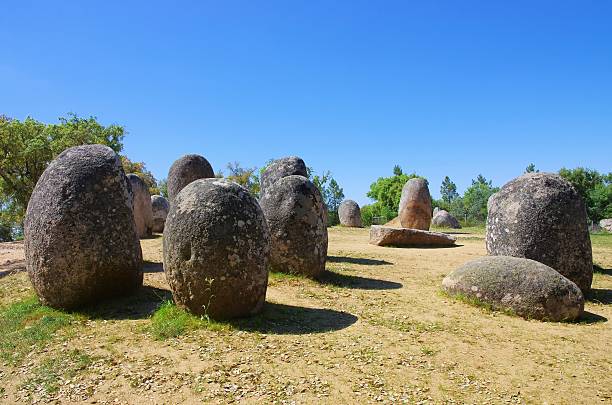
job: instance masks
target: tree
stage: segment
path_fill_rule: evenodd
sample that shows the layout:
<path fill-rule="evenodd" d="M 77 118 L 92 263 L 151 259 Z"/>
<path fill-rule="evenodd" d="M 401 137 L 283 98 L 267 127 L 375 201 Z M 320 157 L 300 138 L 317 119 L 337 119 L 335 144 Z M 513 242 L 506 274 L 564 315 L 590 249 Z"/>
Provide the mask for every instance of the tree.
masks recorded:
<path fill-rule="evenodd" d="M 476 179 L 472 180 L 472 184 L 465 192 L 461 200 L 461 203 L 456 205 L 454 208 L 462 211 L 463 214 L 466 221 L 471 220 L 477 222 L 482 222 L 486 221 L 487 215 L 487 205 L 489 197 L 500 189 L 492 186 L 492 181 L 479 174 Z"/>
<path fill-rule="evenodd" d="M 163 179 L 158 182 L 158 186 L 161 197 L 162 196 L 167 199 L 169 198 L 168 194 L 167 179 Z"/>
<path fill-rule="evenodd" d="M 241 167 L 239 162 L 229 162 L 226 167 L 229 171 L 229 174 L 226 178 L 239 184 L 243 186 L 249 190 L 254 196 L 258 196 L 260 189 L 259 177 L 257 174 L 257 168 L 245 168 Z"/>
<path fill-rule="evenodd" d="M 442 200 L 448 204 L 451 204 L 453 200 L 460 196 L 457 192 L 457 188 L 454 182 L 453 183 L 447 175 L 443 181 L 440 190 Z"/>
<path fill-rule="evenodd" d="M 21 225 L 27 204 L 37 181 L 52 159 L 69 147 L 85 144 L 101 144 L 109 146 L 118 153 L 123 149 L 124 127 L 116 125 L 104 126 L 99 123 L 95 117 L 83 118 L 71 113 L 64 117 L 59 118 L 59 124 L 45 124 L 29 117 L 22 121 L 5 117 L 0 117 L 0 202 L 2 210 L 2 218 L 9 218 L 12 224 Z"/>
<path fill-rule="evenodd" d="M 146 168 L 146 164 L 143 162 L 133 162 L 126 156 L 120 156 L 123 168 L 126 174 L 132 173 L 138 175 L 145 183 L 149 189 L 150 194 L 153 195 L 160 194 L 160 190 L 157 181 L 151 172 Z"/>
<path fill-rule="evenodd" d="M 531 163 L 526 167 L 525 172 L 526 173 L 539 173 L 539 170 L 537 170 L 534 163 Z"/>
<path fill-rule="evenodd" d="M 612 173 L 602 174 L 595 170 L 586 168 L 579 167 L 574 169 L 568 169 L 564 168 L 560 169 L 559 174 L 564 178 L 570 182 L 583 199 L 586 206 L 589 219 L 593 222 L 597 222 L 604 218 L 608 218 L 612 216 Z"/>
<path fill-rule="evenodd" d="M 381 177 L 375 182 L 370 185 L 370 190 L 366 195 L 375 201 L 372 208 L 373 213 L 381 215 L 374 216 L 385 216 L 390 219 L 397 216 L 402 189 L 408 180 L 419 177 L 414 173 L 408 175 L 403 173 L 400 167 L 396 165 L 393 170 L 393 176 L 387 177 Z"/>
<path fill-rule="evenodd" d="M 333 177 L 330 171 L 323 172 L 321 176 L 317 175 L 314 175 L 314 171 L 310 168 L 308 168 L 308 172 L 312 177 L 312 181 L 319 190 L 322 196 L 328 211 L 328 226 L 336 225 L 339 223 L 338 210 L 340 204 L 344 198 L 343 190 Z"/>

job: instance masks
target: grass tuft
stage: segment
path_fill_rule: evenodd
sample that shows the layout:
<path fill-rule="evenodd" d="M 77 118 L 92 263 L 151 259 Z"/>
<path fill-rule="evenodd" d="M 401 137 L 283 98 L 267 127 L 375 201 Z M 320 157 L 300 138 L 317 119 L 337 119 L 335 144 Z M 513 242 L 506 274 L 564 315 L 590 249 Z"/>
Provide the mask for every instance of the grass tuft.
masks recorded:
<path fill-rule="evenodd" d="M 18 363 L 25 355 L 31 351 L 33 346 L 38 347 L 42 344 L 52 339 L 57 331 L 71 324 L 80 320 L 80 316 L 60 311 L 41 305 L 36 297 L 29 297 L 4 307 L 0 308 L 0 358 L 12 364 Z"/>
<path fill-rule="evenodd" d="M 44 398 L 57 392 L 63 380 L 74 378 L 76 375 L 85 370 L 91 365 L 94 359 L 90 356 L 77 349 L 62 353 L 57 356 L 45 359 L 40 365 L 35 368 L 31 376 L 21 385 L 21 389 L 31 396 L 36 395 Z"/>
<path fill-rule="evenodd" d="M 198 329 L 206 329 L 214 331 L 226 331 L 231 329 L 231 325 L 224 323 L 216 322 L 205 317 L 198 317 L 178 307 L 171 301 L 165 301 L 153 315 L 151 319 L 151 323 L 149 330 L 157 340 L 163 340 L 180 336 L 190 331 Z"/>

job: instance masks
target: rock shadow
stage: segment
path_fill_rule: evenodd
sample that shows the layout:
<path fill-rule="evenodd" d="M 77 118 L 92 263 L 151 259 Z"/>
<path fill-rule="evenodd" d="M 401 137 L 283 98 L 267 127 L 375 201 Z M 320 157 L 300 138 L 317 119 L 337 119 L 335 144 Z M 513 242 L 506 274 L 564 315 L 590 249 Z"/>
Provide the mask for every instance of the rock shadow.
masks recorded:
<path fill-rule="evenodd" d="M 149 261 L 145 260 L 144 263 L 143 268 L 143 272 L 146 273 L 155 273 L 164 272 L 163 265 L 163 263 Z"/>
<path fill-rule="evenodd" d="M 597 314 L 587 311 L 583 311 L 583 314 L 575 321 L 579 323 L 590 324 L 603 322 L 607 322 L 608 320 L 607 318 Z"/>
<path fill-rule="evenodd" d="M 461 244 L 447 245 L 425 245 L 416 244 L 412 245 L 390 245 L 380 246 L 383 247 L 389 248 L 408 249 L 449 249 L 462 247 L 465 246 Z"/>
<path fill-rule="evenodd" d="M 612 290 L 608 289 L 602 289 L 592 288 L 589 293 L 586 294 L 586 300 L 590 302 L 595 303 L 606 305 L 612 304 Z"/>
<path fill-rule="evenodd" d="M 91 319 L 122 320 L 131 319 L 142 319 L 150 317 L 159 307 L 165 301 L 172 300 L 172 293 L 168 290 L 144 285 L 129 296 L 118 297 L 102 301 L 96 305 L 92 305 L 79 310 L 75 311 L 86 316 Z"/>
<path fill-rule="evenodd" d="M 593 264 L 593 269 L 594 273 L 603 274 L 603 275 L 612 276 L 612 269 L 606 269 L 600 266 L 595 264 L 594 266 Z"/>
<path fill-rule="evenodd" d="M 232 326 L 240 330 L 270 334 L 291 335 L 321 333 L 340 330 L 345 328 L 355 323 L 359 319 L 354 315 L 347 313 L 330 309 L 301 307 L 290 305 L 266 302 L 261 313 L 252 317 L 232 320 L 228 321 Z"/>
<path fill-rule="evenodd" d="M 370 290 L 384 290 L 399 289 L 404 286 L 400 283 L 383 280 L 369 278 L 351 275 L 347 275 L 327 270 L 316 279 L 319 283 L 344 288 Z"/>
<path fill-rule="evenodd" d="M 26 271 L 26 267 L 25 260 L 19 260 L 9 263 L 8 263 L 2 266 L 0 266 L 0 279 L 10 275 Z"/>
<path fill-rule="evenodd" d="M 327 256 L 327 261 L 331 263 L 345 263 L 365 265 L 391 265 L 394 264 L 385 260 L 374 259 L 364 258 L 360 258 L 344 256 Z"/>

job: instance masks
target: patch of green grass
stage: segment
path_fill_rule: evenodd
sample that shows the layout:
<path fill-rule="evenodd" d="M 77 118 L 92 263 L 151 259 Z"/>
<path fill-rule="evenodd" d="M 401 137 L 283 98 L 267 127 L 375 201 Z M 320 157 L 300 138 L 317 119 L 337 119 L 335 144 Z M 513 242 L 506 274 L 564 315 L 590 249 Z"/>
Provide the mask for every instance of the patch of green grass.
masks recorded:
<path fill-rule="evenodd" d="M 206 329 L 214 331 L 226 331 L 231 329 L 231 325 L 224 323 L 216 322 L 204 317 L 199 317 L 189 313 L 183 309 L 178 307 L 171 301 L 165 301 L 153 315 L 151 319 L 151 324 L 148 329 L 157 340 L 164 340 L 170 338 L 177 337 L 193 330 L 200 329 Z"/>
<path fill-rule="evenodd" d="M 595 247 L 603 247 L 612 248 L 612 233 L 595 233 L 590 235 L 592 245 Z"/>
<path fill-rule="evenodd" d="M 440 293 L 442 296 L 462 302 L 467 304 L 473 306 L 480 308 L 487 312 L 500 312 L 510 316 L 518 316 L 512 309 L 504 307 L 500 307 L 489 302 L 484 301 L 476 297 L 470 296 L 460 292 L 451 294 L 441 289 Z"/>
<path fill-rule="evenodd" d="M 422 346 L 421 349 L 421 351 L 424 355 L 431 356 L 437 353 L 437 350 L 433 348 L 426 346 Z"/>
<path fill-rule="evenodd" d="M 35 346 L 39 346 L 51 340 L 57 331 L 82 319 L 79 315 L 67 313 L 41 305 L 36 297 L 29 297 L 4 307 L 0 308 L 0 358 L 10 363 L 17 363 Z"/>
<path fill-rule="evenodd" d="M 369 319 L 370 324 L 383 326 L 395 330 L 402 332 L 415 332 L 419 333 L 430 332 L 437 332 L 443 330 L 443 325 L 439 322 L 426 322 L 410 319 L 403 319 L 395 318 L 391 319 L 379 318 Z"/>
<path fill-rule="evenodd" d="M 30 396 L 34 394 L 44 397 L 57 392 L 63 379 L 71 379 L 81 372 L 87 369 L 92 363 L 94 359 L 82 351 L 75 349 L 44 360 L 40 365 L 35 368 L 31 376 L 22 384 L 21 389 L 27 392 Z"/>

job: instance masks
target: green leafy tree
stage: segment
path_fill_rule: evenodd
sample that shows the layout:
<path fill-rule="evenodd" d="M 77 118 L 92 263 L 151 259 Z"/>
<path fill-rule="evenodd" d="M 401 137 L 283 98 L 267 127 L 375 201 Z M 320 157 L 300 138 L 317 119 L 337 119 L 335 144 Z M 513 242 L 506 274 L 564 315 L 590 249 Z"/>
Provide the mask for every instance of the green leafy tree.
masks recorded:
<path fill-rule="evenodd" d="M 0 117 L 0 199 L 2 220 L 19 226 L 23 220 L 26 207 L 35 185 L 50 161 L 67 148 L 84 144 L 101 144 L 109 146 L 117 153 L 123 149 L 124 127 L 116 125 L 104 126 L 99 123 L 95 117 L 83 118 L 71 113 L 59 119 L 59 124 L 45 124 L 29 117 L 22 121 L 5 117 Z"/>
<path fill-rule="evenodd" d="M 403 173 L 399 166 L 395 166 L 393 170 L 393 176 L 387 177 L 381 177 L 375 182 L 371 184 L 370 189 L 367 196 L 375 201 L 372 208 L 374 213 L 391 219 L 397 215 L 402 190 L 407 181 L 413 178 L 420 177 L 414 173 L 408 175 Z"/>
<path fill-rule="evenodd" d="M 257 174 L 257 168 L 245 168 L 241 167 L 239 162 L 231 162 L 226 165 L 229 172 L 229 174 L 226 178 L 239 184 L 243 186 L 249 190 L 251 194 L 255 196 L 259 195 L 260 188 L 259 177 Z"/>
<path fill-rule="evenodd" d="M 479 223 L 485 222 L 487 217 L 487 205 L 489 197 L 498 191 L 499 191 L 499 188 L 493 187 L 491 180 L 487 180 L 484 176 L 479 175 L 476 179 L 472 180 L 472 184 L 465 192 L 460 202 L 453 207 L 453 210 L 457 213 L 461 212 L 466 221 L 472 220 L 471 221 Z"/>
<path fill-rule="evenodd" d="M 526 167 L 525 172 L 526 173 L 538 173 L 539 171 L 538 169 L 537 171 L 535 164 L 533 163 L 531 163 Z"/>
<path fill-rule="evenodd" d="M 574 169 L 562 168 L 559 172 L 560 175 L 571 183 L 584 200 L 587 210 L 588 218 L 595 223 L 604 218 L 608 218 L 612 216 L 612 173 L 602 174 L 595 170 L 586 168 L 579 167 Z"/>
<path fill-rule="evenodd" d="M 130 174 L 130 173 L 138 175 L 145 183 L 149 189 L 150 194 L 153 195 L 160 194 L 160 190 L 157 181 L 151 172 L 146 168 L 146 164 L 143 162 L 134 162 L 130 160 L 127 156 L 120 156 L 123 168 L 126 174 Z"/>
<path fill-rule="evenodd" d="M 455 183 L 451 181 L 447 175 L 443 181 L 440 188 L 441 198 L 445 203 L 450 204 L 460 195 L 457 192 L 457 188 Z"/>
<path fill-rule="evenodd" d="M 162 196 L 165 198 L 169 198 L 168 194 L 167 179 L 163 179 L 158 182 L 158 186 L 161 197 Z"/>
<path fill-rule="evenodd" d="M 308 172 L 311 177 L 311 179 L 320 192 L 326 205 L 328 212 L 328 226 L 336 225 L 339 223 L 338 210 L 340 204 L 344 198 L 343 190 L 333 177 L 330 171 L 323 172 L 322 175 L 315 175 L 312 169 L 308 168 Z"/>

